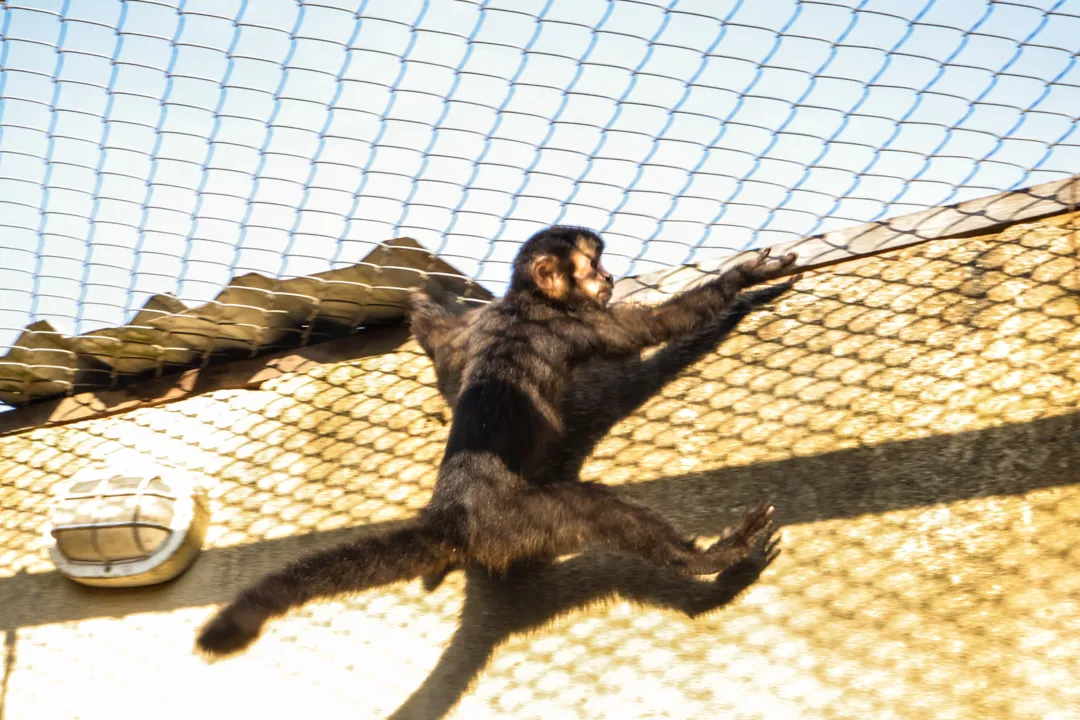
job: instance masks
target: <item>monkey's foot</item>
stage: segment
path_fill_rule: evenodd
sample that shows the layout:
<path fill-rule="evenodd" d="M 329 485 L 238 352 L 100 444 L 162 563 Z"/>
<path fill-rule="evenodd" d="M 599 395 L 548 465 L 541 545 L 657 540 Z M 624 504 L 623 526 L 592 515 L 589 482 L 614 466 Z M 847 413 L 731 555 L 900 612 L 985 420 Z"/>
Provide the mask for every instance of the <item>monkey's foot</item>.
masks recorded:
<path fill-rule="evenodd" d="M 747 558 L 755 546 L 770 536 L 774 508 L 767 503 L 761 503 L 746 512 L 741 523 L 737 526 L 725 529 L 719 540 L 706 550 L 702 557 L 702 562 L 695 574 L 710 574 L 722 571 Z"/>
<path fill-rule="evenodd" d="M 745 261 L 736 267 L 746 276 L 750 285 L 776 278 L 785 275 L 794 264 L 797 259 L 797 253 L 791 253 L 775 258 L 771 257 L 771 248 L 764 248 L 758 252 L 756 256 Z"/>
<path fill-rule="evenodd" d="M 747 510 L 740 525 L 735 528 L 733 532 L 724 539 L 728 542 L 744 546 L 748 552 L 753 547 L 762 539 L 769 536 L 772 528 L 772 517 L 775 509 L 768 502 L 763 502 Z"/>

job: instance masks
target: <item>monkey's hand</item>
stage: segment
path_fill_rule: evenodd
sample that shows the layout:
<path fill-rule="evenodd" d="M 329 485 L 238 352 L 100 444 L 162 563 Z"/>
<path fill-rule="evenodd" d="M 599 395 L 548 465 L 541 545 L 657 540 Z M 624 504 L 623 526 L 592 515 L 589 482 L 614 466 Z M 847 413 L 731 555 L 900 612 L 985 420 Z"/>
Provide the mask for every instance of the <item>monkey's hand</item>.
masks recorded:
<path fill-rule="evenodd" d="M 408 288 L 408 297 L 410 305 L 415 304 L 421 304 L 424 302 L 429 301 L 439 305 L 445 304 L 446 300 L 447 292 L 440 281 L 437 276 L 424 274 L 417 278 L 414 284 Z"/>
<path fill-rule="evenodd" d="M 409 316 L 424 315 L 432 318 L 439 317 L 447 314 L 443 303 L 445 292 L 438 282 L 430 280 L 425 284 L 409 288 L 407 298 L 407 308 Z"/>
<path fill-rule="evenodd" d="M 771 248 L 763 248 L 753 257 L 739 264 L 736 269 L 745 277 L 746 287 L 785 275 L 794 264 L 797 259 L 797 253 L 791 253 L 775 258 L 771 257 Z"/>

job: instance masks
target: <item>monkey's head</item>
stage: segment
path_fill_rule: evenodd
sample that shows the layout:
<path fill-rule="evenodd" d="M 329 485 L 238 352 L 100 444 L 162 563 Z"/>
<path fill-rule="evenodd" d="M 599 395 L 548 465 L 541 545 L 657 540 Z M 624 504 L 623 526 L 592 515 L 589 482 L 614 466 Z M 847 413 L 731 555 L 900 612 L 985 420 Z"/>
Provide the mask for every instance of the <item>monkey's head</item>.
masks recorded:
<path fill-rule="evenodd" d="M 600 236 L 588 229 L 566 226 L 552 226 L 535 234 L 522 245 L 514 261 L 510 287 L 510 292 L 537 291 L 554 301 L 573 307 L 593 306 L 604 307 L 611 298 L 614 279 L 601 265 L 604 244 Z"/>

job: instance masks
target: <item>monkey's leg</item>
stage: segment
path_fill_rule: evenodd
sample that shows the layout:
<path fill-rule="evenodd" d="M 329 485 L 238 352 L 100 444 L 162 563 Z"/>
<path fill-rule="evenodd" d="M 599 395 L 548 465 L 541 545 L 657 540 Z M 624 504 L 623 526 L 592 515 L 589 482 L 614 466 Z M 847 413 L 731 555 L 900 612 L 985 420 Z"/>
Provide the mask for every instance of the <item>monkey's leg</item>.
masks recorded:
<path fill-rule="evenodd" d="M 745 559 L 757 542 L 769 535 L 773 507 L 763 503 L 747 511 L 740 524 L 722 531 L 721 539 L 706 549 L 698 548 L 693 541 L 680 533 L 664 518 L 652 510 L 620 499 L 607 487 L 590 483 L 566 482 L 536 488 L 514 499 L 514 509 L 507 509 L 512 515 L 516 536 L 523 541 L 519 549 L 527 555 L 557 555 L 580 551 L 591 546 L 606 547 L 638 556 L 680 575 L 704 575 L 720 572 Z"/>

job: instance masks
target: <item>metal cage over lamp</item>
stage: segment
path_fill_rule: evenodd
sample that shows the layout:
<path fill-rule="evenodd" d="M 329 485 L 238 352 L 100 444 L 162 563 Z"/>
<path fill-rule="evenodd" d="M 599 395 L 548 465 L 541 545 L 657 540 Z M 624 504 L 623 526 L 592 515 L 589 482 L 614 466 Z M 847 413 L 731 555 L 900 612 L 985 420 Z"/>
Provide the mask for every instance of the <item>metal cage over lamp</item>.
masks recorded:
<path fill-rule="evenodd" d="M 87 585 L 120 587 L 149 585 L 167 581 L 179 575 L 193 562 L 201 548 L 209 518 L 208 506 L 202 489 L 181 474 L 156 467 L 152 472 L 114 474 L 72 482 L 58 498 L 48 531 L 55 542 L 49 552 L 59 571 L 74 580 Z"/>

